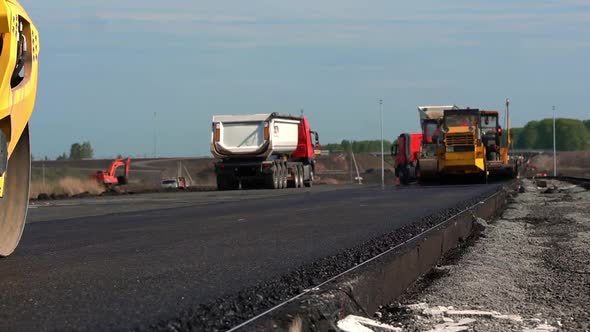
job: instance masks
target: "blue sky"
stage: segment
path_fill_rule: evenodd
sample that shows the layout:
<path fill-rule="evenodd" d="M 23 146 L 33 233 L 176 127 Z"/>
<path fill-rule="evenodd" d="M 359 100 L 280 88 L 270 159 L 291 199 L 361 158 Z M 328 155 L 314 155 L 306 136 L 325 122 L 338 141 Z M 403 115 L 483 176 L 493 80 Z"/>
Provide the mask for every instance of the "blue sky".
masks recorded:
<path fill-rule="evenodd" d="M 505 97 L 511 98 L 512 124 L 519 126 L 530 120 L 551 116 L 551 106 L 556 105 L 559 116 L 589 119 L 587 101 L 590 72 L 590 0 L 485 1 L 422 1 L 418 2 L 330 0 L 321 2 L 304 0 L 296 2 L 260 0 L 245 1 L 143 0 L 114 1 L 62 0 L 43 1 L 21 0 L 38 27 L 41 37 L 40 77 L 37 106 L 32 120 L 33 154 L 52 158 L 68 149 L 73 142 L 90 140 L 98 158 L 118 155 L 153 156 L 155 122 L 158 156 L 209 156 L 210 121 L 213 114 L 280 112 L 298 113 L 302 107 L 324 143 L 350 139 L 374 139 L 380 137 L 378 99 L 384 99 L 385 136 L 391 139 L 399 133 L 418 130 L 417 105 L 449 104 L 502 110 Z"/>

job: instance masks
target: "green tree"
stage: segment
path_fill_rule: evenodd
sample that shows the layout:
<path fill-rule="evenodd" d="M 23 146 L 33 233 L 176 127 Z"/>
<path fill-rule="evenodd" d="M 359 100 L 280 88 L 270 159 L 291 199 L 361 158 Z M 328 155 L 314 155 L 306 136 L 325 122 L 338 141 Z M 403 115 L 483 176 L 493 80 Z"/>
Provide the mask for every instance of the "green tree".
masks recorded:
<path fill-rule="evenodd" d="M 75 143 L 71 145 L 69 159 L 74 160 L 79 160 L 83 159 L 92 158 L 94 153 L 92 148 L 90 142 L 86 141 L 81 144 L 79 143 Z"/>
<path fill-rule="evenodd" d="M 67 160 L 68 158 L 67 154 L 64 151 L 64 153 L 60 155 L 55 159 L 58 160 Z"/>
<path fill-rule="evenodd" d="M 556 120 L 557 149 L 561 151 L 565 151 L 586 150 L 590 148 L 588 141 L 590 138 L 590 131 L 585 122 L 574 119 L 565 119 L 561 118 Z M 522 149 L 552 149 L 553 145 L 553 119 L 544 119 L 540 121 L 532 121 L 526 124 L 524 128 L 516 130 L 516 137 L 514 147 Z"/>

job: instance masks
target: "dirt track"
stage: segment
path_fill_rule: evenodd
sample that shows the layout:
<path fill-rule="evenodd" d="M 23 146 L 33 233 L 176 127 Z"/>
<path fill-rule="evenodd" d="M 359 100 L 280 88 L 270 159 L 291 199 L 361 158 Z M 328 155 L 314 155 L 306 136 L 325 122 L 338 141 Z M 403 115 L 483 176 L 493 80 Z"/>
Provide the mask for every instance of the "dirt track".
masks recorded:
<path fill-rule="evenodd" d="M 178 158 L 136 159 L 132 160 L 129 181 L 128 185 L 121 187 L 122 191 L 140 192 L 159 189 L 161 180 L 181 176 L 185 177 L 189 185 L 198 188 L 208 188 L 216 186 L 215 175 L 213 171 L 215 159 L 208 157 L 200 158 Z M 55 194 L 61 197 L 71 196 L 87 192 L 95 194 L 103 190 L 91 177 L 97 170 L 106 169 L 113 160 L 74 160 L 52 161 L 34 161 L 32 167 L 32 182 L 31 198 L 36 198 L 41 194 Z M 316 168 L 317 182 L 321 184 L 350 184 L 350 161 L 348 155 L 342 154 L 318 156 Z M 363 183 L 380 183 L 380 175 L 381 159 L 377 156 L 366 154 L 360 154 L 356 156 L 360 174 L 364 179 Z M 386 156 L 386 170 L 385 175 L 387 183 L 393 183 L 393 175 L 390 157 Z M 43 179 L 43 168 L 46 178 L 45 185 Z"/>

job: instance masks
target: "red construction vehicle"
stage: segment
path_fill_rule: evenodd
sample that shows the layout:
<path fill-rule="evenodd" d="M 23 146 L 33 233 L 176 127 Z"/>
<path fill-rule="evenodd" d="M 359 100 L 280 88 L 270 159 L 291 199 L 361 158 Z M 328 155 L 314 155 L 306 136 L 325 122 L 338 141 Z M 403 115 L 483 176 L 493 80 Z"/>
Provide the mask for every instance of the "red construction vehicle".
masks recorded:
<path fill-rule="evenodd" d="M 118 158 L 112 162 L 108 170 L 97 171 L 94 177 L 95 177 L 98 182 L 108 187 L 116 185 L 122 185 L 127 184 L 130 168 L 131 159 L 129 157 L 125 160 L 121 158 Z M 117 169 L 124 166 L 124 173 L 121 175 L 117 175 Z"/>
<path fill-rule="evenodd" d="M 423 133 L 404 133 L 398 136 L 396 143 L 392 145 L 392 156 L 394 160 L 395 172 L 395 176 L 399 178 L 400 182 L 405 185 L 409 184 L 411 182 L 416 180 L 417 176 L 417 169 L 418 159 L 420 155 L 422 141 L 423 137 Z"/>

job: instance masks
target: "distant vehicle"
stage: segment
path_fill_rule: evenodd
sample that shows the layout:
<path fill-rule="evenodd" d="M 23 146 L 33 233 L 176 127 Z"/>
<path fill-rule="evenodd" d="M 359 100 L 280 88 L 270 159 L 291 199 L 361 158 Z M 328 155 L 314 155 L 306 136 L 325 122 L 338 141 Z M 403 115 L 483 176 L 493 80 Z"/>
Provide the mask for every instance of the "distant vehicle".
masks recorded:
<path fill-rule="evenodd" d="M 161 187 L 164 188 L 176 188 L 183 189 L 187 188 L 187 186 L 186 181 L 184 177 L 179 177 L 177 178 L 165 179 L 161 181 Z"/>
<path fill-rule="evenodd" d="M 94 176 L 95 179 L 106 187 L 109 187 L 117 185 L 124 185 L 128 183 L 128 179 L 130 170 L 131 159 L 129 157 L 125 160 L 121 158 L 117 158 L 117 159 L 113 161 L 107 170 L 101 170 L 96 172 Z M 124 167 L 124 171 L 122 175 L 117 175 L 117 168 Z"/>
<path fill-rule="evenodd" d="M 211 141 L 211 153 L 220 160 L 215 164 L 215 171 L 217 178 L 217 186 L 219 190 L 232 190 L 240 188 L 253 188 L 262 187 L 270 189 L 280 189 L 289 187 L 298 188 L 303 186 L 310 187 L 314 181 L 316 149 L 320 147 L 317 132 L 311 131 L 307 118 L 277 113 L 268 114 L 236 115 L 222 115 L 213 117 Z M 315 147 L 312 141 L 312 136 L 315 136 Z"/>
<path fill-rule="evenodd" d="M 398 136 L 396 143 L 392 145 L 392 156 L 394 160 L 395 176 L 400 179 L 400 183 L 406 185 L 413 181 L 415 181 L 418 175 L 418 170 L 417 166 L 420 155 L 421 145 L 423 138 L 423 133 L 404 133 Z"/>

